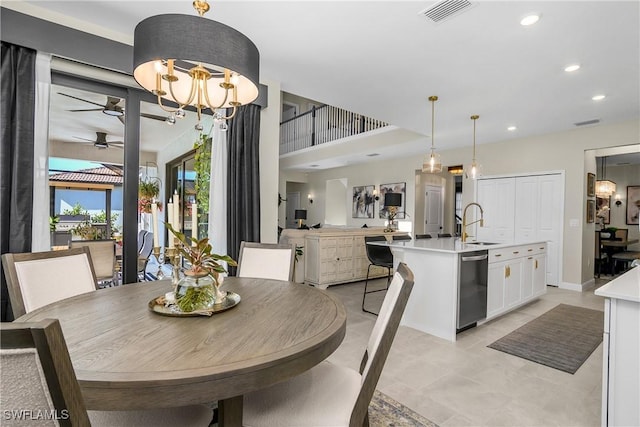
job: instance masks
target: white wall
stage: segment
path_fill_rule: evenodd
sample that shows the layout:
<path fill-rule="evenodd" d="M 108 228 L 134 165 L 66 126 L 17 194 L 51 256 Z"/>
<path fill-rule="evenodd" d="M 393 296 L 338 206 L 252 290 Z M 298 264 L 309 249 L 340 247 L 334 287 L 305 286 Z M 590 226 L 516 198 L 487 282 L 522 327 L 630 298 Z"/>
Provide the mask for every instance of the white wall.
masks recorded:
<path fill-rule="evenodd" d="M 589 227 L 585 222 L 586 172 L 596 173 L 595 162 L 585 163 L 585 151 L 605 147 L 627 146 L 640 143 L 640 127 L 638 119 L 615 124 L 581 128 L 565 132 L 512 140 L 490 144 L 480 144 L 477 148 L 477 160 L 483 166 L 483 175 L 513 174 L 554 170 L 565 170 L 565 200 L 563 270 L 561 279 L 568 284 L 581 285 L 593 279 L 592 267 L 587 265 L 593 257 L 593 223 Z M 421 168 L 422 156 L 414 156 L 406 158 L 394 159 L 308 173 L 309 188 L 314 194 L 313 214 L 325 212 L 325 182 L 330 179 L 345 177 L 348 181 L 348 193 L 353 186 L 398 182 L 407 182 L 406 212 L 416 212 L 416 197 L 411 188 L 416 179 L 416 170 Z M 471 159 L 471 147 L 440 152 L 444 165 L 469 164 Z M 473 181 L 465 178 L 463 182 L 463 206 L 472 201 L 475 193 Z M 369 225 L 383 225 L 384 219 L 361 219 L 347 218 L 347 225 L 358 227 L 365 223 Z"/>
<path fill-rule="evenodd" d="M 281 95 L 280 82 L 265 80 L 260 82 L 268 87 L 268 107 L 261 111 L 260 126 L 260 202 L 261 206 L 260 219 L 261 234 L 260 241 L 264 243 L 277 243 L 278 235 L 277 231 L 279 214 L 278 201 L 279 177 L 279 146 Z M 285 194 L 281 195 L 286 198 Z"/>

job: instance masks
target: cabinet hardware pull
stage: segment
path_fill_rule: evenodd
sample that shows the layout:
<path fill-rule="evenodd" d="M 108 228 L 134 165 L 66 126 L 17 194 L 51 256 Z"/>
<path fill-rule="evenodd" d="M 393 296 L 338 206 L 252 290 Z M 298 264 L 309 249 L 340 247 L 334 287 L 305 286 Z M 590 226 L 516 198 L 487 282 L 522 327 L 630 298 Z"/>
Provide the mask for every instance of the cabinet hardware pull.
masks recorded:
<path fill-rule="evenodd" d="M 499 257 L 502 255 L 500 254 L 495 254 L 495 257 Z"/>
<path fill-rule="evenodd" d="M 535 267 L 537 270 L 538 266 L 538 260 L 535 260 Z"/>
<path fill-rule="evenodd" d="M 513 254 L 519 254 L 519 251 L 514 251 Z"/>
<path fill-rule="evenodd" d="M 528 252 L 530 252 L 534 250 L 530 248 L 529 250 L 528 248 Z"/>
<path fill-rule="evenodd" d="M 544 247 L 541 247 L 538 249 L 543 250 L 544 250 Z"/>
<path fill-rule="evenodd" d="M 533 259 L 533 257 L 528 257 L 529 260 Z"/>

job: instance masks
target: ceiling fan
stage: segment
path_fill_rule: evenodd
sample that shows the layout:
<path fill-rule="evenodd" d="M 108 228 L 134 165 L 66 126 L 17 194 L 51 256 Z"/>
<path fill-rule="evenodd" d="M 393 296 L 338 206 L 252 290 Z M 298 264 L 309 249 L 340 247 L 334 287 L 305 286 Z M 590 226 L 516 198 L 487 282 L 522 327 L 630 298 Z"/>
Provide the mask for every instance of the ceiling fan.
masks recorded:
<path fill-rule="evenodd" d="M 116 97 L 108 96 L 105 105 L 60 92 L 58 94 L 71 98 L 95 105 L 101 108 L 81 109 L 66 110 L 72 112 L 102 111 L 106 115 L 117 117 L 124 124 L 124 119 L 125 109 L 120 104 L 123 100 Z M 162 121 L 166 121 L 167 117 L 144 113 L 140 113 L 141 117 Z"/>
<path fill-rule="evenodd" d="M 75 136 L 73 137 L 75 138 L 93 143 L 94 146 L 100 149 L 106 149 L 112 146 L 119 148 L 123 148 L 124 141 L 107 141 L 106 138 L 107 135 L 106 132 L 102 132 L 96 131 L 96 139 L 94 140 L 84 138 Z"/>

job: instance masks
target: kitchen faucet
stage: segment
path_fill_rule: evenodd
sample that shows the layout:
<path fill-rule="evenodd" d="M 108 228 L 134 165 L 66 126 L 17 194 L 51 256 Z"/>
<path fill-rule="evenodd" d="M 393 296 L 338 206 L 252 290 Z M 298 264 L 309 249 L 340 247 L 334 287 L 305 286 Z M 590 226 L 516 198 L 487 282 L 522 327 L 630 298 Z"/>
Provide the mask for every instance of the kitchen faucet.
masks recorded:
<path fill-rule="evenodd" d="M 480 204 L 473 202 L 467 205 L 464 209 L 463 213 L 462 234 L 461 240 L 462 242 L 466 242 L 467 238 L 469 236 L 466 232 L 466 227 L 475 223 L 480 222 L 480 225 L 482 228 L 483 224 L 483 209 Z M 467 213 L 467 209 L 473 205 L 477 206 L 480 210 L 480 214 L 481 216 L 479 220 L 474 221 L 470 223 L 467 223 L 466 217 Z"/>

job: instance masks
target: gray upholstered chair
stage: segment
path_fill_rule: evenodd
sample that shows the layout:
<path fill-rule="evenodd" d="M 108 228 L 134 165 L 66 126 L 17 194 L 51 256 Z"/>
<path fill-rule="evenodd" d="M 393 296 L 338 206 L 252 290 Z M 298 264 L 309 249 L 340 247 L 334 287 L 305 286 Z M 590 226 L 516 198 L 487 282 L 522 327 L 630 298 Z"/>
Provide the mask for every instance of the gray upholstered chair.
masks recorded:
<path fill-rule="evenodd" d="M 120 426 L 152 427 L 159 426 L 208 426 L 212 419 L 212 409 L 200 405 L 139 411 L 87 411 L 58 319 L 48 319 L 40 322 L 16 322 L 0 324 L 0 359 L 2 367 L 0 374 L 0 393 L 3 409 L 30 410 L 32 414 L 53 414 L 58 417 L 59 426 L 103 426 L 107 427 Z M 9 420 L 5 419 L 2 425 L 27 425 L 21 420 Z M 39 420 L 37 425 L 57 425 Z"/>
<path fill-rule="evenodd" d="M 400 263 L 386 295 L 376 322 L 371 333 L 359 370 L 357 371 L 325 361 L 306 372 L 289 380 L 244 396 L 243 425 L 252 427 L 263 426 L 359 426 L 368 425 L 368 408 L 412 289 L 414 280 L 412 273 L 405 263 Z"/>
<path fill-rule="evenodd" d="M 2 255 L 2 261 L 10 298 L 13 313 L 16 318 L 47 304 L 80 294 L 97 290 L 97 283 L 89 248 L 81 247 L 66 250 L 17 254 L 7 253 Z"/>
<path fill-rule="evenodd" d="M 413 238 L 409 235 L 393 235 L 392 238 L 393 241 L 411 241 L 412 239 Z"/>
<path fill-rule="evenodd" d="M 289 281 L 293 281 L 293 270 L 295 259 L 295 244 L 271 244 L 247 242 L 242 241 L 240 247 L 238 260 L 237 277 L 245 277 L 271 279 Z"/>
<path fill-rule="evenodd" d="M 415 237 L 416 240 L 423 239 L 429 239 L 433 237 L 429 234 L 416 234 Z"/>
<path fill-rule="evenodd" d="M 118 279 L 116 275 L 116 267 L 115 240 L 109 239 L 104 240 L 77 240 L 71 241 L 71 248 L 89 247 L 91 259 L 98 284 L 98 287 L 110 286 L 118 284 Z"/>

